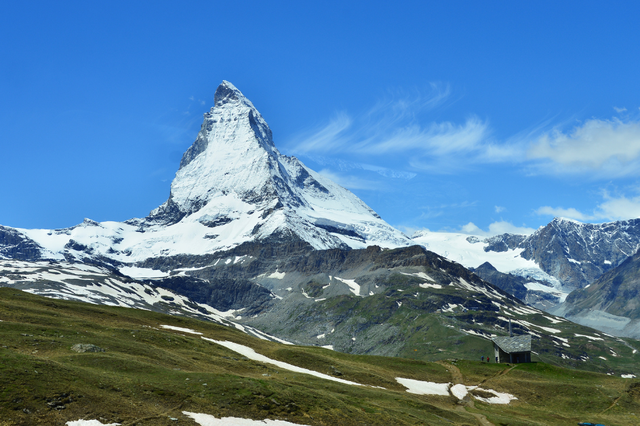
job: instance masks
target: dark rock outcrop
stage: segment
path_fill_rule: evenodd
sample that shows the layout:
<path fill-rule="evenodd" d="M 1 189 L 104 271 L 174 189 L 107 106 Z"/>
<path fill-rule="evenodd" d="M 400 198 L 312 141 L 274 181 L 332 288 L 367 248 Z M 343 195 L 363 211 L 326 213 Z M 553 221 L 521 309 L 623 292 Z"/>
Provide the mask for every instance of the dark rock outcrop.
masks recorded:
<path fill-rule="evenodd" d="M 488 262 L 486 262 L 476 268 L 471 269 L 474 273 L 480 276 L 484 280 L 498 287 L 521 300 L 525 301 L 527 294 L 527 289 L 524 284 L 529 281 L 522 277 L 500 272 Z"/>
<path fill-rule="evenodd" d="M 2 257 L 11 259 L 29 261 L 34 261 L 42 258 L 42 247 L 34 241 L 30 239 L 23 234 L 14 229 L 2 226 L 0 226 L 0 259 Z"/>

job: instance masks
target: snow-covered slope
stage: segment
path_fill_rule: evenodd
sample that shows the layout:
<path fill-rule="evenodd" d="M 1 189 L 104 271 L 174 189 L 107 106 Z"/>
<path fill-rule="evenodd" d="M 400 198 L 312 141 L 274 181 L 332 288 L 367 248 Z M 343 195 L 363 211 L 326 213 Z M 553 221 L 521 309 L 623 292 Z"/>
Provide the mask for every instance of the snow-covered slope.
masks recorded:
<path fill-rule="evenodd" d="M 230 83 L 225 81 L 217 88 L 214 107 L 204 115 L 204 121 L 195 142 L 185 153 L 172 184 L 169 199 L 143 219 L 133 219 L 122 223 L 85 221 L 78 226 L 60 230 L 17 230 L 27 239 L 20 243 L 40 246 L 39 258 L 76 260 L 101 259 L 116 264 L 131 265 L 153 257 L 181 255 L 200 255 L 231 249 L 245 242 L 271 239 L 304 241 L 317 249 L 340 248 L 364 248 L 368 246 L 397 247 L 411 245 L 411 240 L 385 222 L 354 194 L 304 166 L 297 158 L 281 155 L 273 143 L 271 129 L 250 101 Z"/>
<path fill-rule="evenodd" d="M 469 234 L 442 232 L 418 231 L 412 237 L 414 243 L 424 246 L 425 248 L 451 260 L 459 263 L 468 268 L 476 268 L 485 262 L 489 262 L 498 270 L 505 273 L 518 269 L 527 268 L 538 268 L 535 262 L 521 257 L 522 248 L 515 248 L 500 252 L 489 251 L 485 250 L 487 243 L 485 237 L 475 236 L 470 236 Z"/>
<path fill-rule="evenodd" d="M 427 249 L 458 263 L 468 268 L 475 269 L 488 262 L 498 271 L 504 274 L 504 280 L 511 276 L 512 282 L 523 282 L 525 295 L 518 295 L 524 300 L 541 309 L 564 301 L 570 290 L 566 289 L 562 282 L 544 271 L 535 261 L 526 259 L 522 255 L 524 249 L 518 245 L 528 237 L 521 235 L 506 234 L 489 238 L 458 233 L 420 231 L 411 236 L 414 242 L 421 245 Z M 500 282 L 493 280 L 486 275 L 481 274 L 484 279 L 498 286 L 502 286 Z M 505 287 L 500 287 L 507 291 L 511 291 Z"/>
<path fill-rule="evenodd" d="M 196 302 L 171 290 L 156 286 L 151 282 L 140 282 L 115 273 L 109 269 L 78 263 L 47 261 L 29 262 L 14 260 L 5 260 L 0 263 L 0 286 L 16 288 L 31 293 L 55 299 L 79 301 L 99 305 L 116 306 L 140 309 L 207 320 L 232 327 L 261 339 L 290 344 L 286 341 L 260 331 L 250 326 L 239 324 L 235 319 L 240 319 L 242 310 L 219 311 L 206 304 Z"/>
<path fill-rule="evenodd" d="M 463 234 L 420 231 L 412 237 L 414 242 L 422 245 L 426 248 L 470 268 L 477 268 L 487 261 L 500 272 L 524 278 L 529 282 L 524 283 L 529 295 L 547 293 L 552 299 L 543 300 L 538 307 L 547 306 L 548 301 L 562 302 L 570 291 L 588 286 L 604 273 L 613 268 L 638 251 L 640 244 L 640 219 L 636 219 L 598 224 L 590 224 L 562 218 L 554 218 L 549 224 L 540 228 L 530 235 L 503 234 L 488 238 Z M 490 281 L 489 276 L 483 277 Z"/>

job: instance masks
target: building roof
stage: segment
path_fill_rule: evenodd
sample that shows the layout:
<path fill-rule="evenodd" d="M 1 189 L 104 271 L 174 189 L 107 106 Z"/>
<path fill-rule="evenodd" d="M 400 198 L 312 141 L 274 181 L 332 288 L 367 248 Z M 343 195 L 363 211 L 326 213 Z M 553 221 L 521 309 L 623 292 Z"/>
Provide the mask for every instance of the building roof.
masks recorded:
<path fill-rule="evenodd" d="M 531 335 L 520 335 L 522 336 L 507 337 L 509 336 L 501 337 L 494 337 L 492 340 L 501 350 L 507 353 L 527 352 L 531 351 Z"/>

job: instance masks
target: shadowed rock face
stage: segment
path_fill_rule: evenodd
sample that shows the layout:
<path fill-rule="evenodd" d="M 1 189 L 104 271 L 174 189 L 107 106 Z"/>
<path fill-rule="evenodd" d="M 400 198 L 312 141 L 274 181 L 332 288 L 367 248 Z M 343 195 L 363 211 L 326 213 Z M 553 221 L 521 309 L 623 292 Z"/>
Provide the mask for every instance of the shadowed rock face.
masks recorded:
<path fill-rule="evenodd" d="M 30 239 L 23 234 L 14 229 L 2 226 L 0 226 L 0 257 L 19 260 L 32 261 L 39 260 L 42 255 L 42 247 L 34 241 Z"/>
<path fill-rule="evenodd" d="M 618 336 L 640 338 L 640 253 L 630 257 L 614 269 L 609 270 L 588 287 L 576 290 L 569 294 L 565 302 L 552 310 L 553 313 L 562 315 L 575 322 L 584 325 Z"/>
<path fill-rule="evenodd" d="M 566 303 L 567 307 L 566 311 L 568 315 L 575 315 L 587 310 L 599 310 L 613 315 L 625 317 L 633 320 L 640 319 L 640 254 L 636 254 L 626 260 L 617 267 L 604 274 L 595 282 L 587 288 L 572 292 L 567 298 Z"/>
<path fill-rule="evenodd" d="M 485 281 L 489 282 L 521 300 L 525 301 L 527 294 L 527 289 L 524 285 L 528 280 L 522 277 L 512 275 L 499 272 L 499 271 L 488 262 L 486 262 L 471 271 L 480 276 Z"/>

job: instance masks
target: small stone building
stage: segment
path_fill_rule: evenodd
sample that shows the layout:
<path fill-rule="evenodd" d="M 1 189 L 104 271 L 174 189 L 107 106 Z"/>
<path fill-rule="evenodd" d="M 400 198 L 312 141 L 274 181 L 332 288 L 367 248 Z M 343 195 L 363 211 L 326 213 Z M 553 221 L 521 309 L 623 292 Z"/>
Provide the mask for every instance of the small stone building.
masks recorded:
<path fill-rule="evenodd" d="M 531 335 L 512 336 L 496 337 L 493 338 L 495 357 L 499 363 L 531 363 Z"/>

